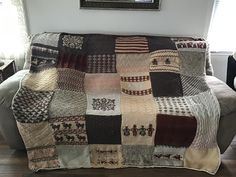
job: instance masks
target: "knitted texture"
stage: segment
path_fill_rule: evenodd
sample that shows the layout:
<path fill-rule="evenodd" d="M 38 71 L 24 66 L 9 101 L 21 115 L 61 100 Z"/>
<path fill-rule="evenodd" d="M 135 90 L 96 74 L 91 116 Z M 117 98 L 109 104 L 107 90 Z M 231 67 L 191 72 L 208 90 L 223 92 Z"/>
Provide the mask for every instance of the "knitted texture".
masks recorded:
<path fill-rule="evenodd" d="M 13 100 L 12 108 L 19 131 L 26 146 L 29 162 L 29 168 L 34 171 L 48 169 L 96 168 L 153 167 L 173 167 L 194 169 L 214 174 L 216 173 L 220 163 L 219 150 L 216 139 L 218 124 L 220 116 L 220 108 L 216 98 L 204 79 L 208 45 L 202 38 L 178 37 L 174 38 L 155 36 L 125 36 L 93 34 L 44 33 L 35 35 L 32 40 L 28 58 L 31 60 L 30 72 L 22 79 L 21 86 Z"/>

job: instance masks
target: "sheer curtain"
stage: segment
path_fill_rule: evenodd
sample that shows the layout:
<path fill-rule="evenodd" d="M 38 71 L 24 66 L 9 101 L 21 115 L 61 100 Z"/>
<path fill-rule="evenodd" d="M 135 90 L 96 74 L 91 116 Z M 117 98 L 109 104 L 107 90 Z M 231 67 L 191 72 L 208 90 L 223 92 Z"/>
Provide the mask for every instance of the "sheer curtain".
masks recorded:
<path fill-rule="evenodd" d="M 217 51 L 215 52 L 223 51 L 227 51 L 231 52 L 236 50 L 236 0 L 215 0 L 215 6 L 210 28 L 208 35 L 208 39 L 210 43 L 211 51 Z"/>
<path fill-rule="evenodd" d="M 25 17 L 24 8 L 22 0 L 0 0 L 0 60 L 9 59 L 14 59 L 17 67 L 17 69 L 21 69 L 23 65 L 24 61 L 24 55 L 26 44 L 27 46 L 28 38 Z"/>

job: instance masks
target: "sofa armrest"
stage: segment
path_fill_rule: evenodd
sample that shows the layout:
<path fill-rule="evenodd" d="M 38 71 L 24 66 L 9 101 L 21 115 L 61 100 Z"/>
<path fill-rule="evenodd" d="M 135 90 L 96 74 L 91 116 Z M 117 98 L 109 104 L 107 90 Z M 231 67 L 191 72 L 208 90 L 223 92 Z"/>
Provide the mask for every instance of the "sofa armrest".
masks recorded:
<path fill-rule="evenodd" d="M 16 73 L 12 76 L 0 84 L 0 106 L 3 107 L 9 108 L 11 107 L 11 103 L 13 98 L 15 94 L 19 88 L 19 83 L 21 79 L 22 79 L 25 74 L 29 72 L 29 70 L 22 70 Z"/>
<path fill-rule="evenodd" d="M 13 98 L 19 87 L 20 80 L 21 80 L 26 73 L 28 73 L 28 70 L 23 70 L 18 72 L 0 84 L 0 131 L 7 144 L 12 148 L 15 149 L 24 149 L 25 147 L 21 137 L 17 128 L 16 121 L 13 115 L 13 113 L 11 107 L 11 103 Z"/>
<path fill-rule="evenodd" d="M 221 110 L 221 116 L 225 116 L 230 114 L 234 112 L 236 112 L 236 92 L 233 90 L 227 85 L 222 81 L 213 76 L 206 76 L 206 81 L 210 88 L 212 89 L 216 96 L 219 102 Z"/>

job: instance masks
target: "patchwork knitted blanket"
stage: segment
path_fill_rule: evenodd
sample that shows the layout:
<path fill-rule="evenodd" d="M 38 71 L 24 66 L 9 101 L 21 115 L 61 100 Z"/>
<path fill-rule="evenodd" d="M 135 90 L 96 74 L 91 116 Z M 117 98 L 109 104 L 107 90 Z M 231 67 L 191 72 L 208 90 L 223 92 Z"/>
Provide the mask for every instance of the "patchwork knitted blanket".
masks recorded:
<path fill-rule="evenodd" d="M 42 33 L 34 36 L 31 42 L 30 51 L 31 66 L 30 71 L 22 80 L 20 88 L 14 98 L 12 107 L 20 133 L 27 149 L 30 169 L 36 171 L 42 169 L 77 168 L 112 168 L 135 167 L 180 167 L 202 171 L 215 175 L 220 163 L 220 155 L 216 139 L 220 110 L 217 99 L 209 88 L 204 78 L 208 45 L 203 39 L 193 38 L 176 38 L 152 36 L 123 36 L 92 34 Z"/>

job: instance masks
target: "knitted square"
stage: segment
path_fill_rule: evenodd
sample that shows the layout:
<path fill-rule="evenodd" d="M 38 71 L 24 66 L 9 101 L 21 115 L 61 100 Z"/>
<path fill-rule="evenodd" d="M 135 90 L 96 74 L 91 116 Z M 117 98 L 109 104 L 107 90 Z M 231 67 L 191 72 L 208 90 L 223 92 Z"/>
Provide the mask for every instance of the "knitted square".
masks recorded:
<path fill-rule="evenodd" d="M 179 51 L 179 56 L 181 60 L 180 65 L 180 72 L 182 75 L 193 76 L 204 76 L 205 70 L 205 64 L 206 60 L 205 56 L 206 54 L 205 52 L 201 52 L 185 51 Z"/>
<path fill-rule="evenodd" d="M 49 111 L 50 118 L 61 117 L 74 116 L 85 115 L 86 111 L 87 102 L 85 93 L 81 92 L 77 92 L 62 90 L 56 90 L 54 95 L 52 101 L 50 102 Z"/>
<path fill-rule="evenodd" d="M 87 58 L 87 67 L 86 72 L 89 73 L 116 73 L 116 55 L 114 54 L 100 54 L 98 55 L 88 55 Z"/>
<path fill-rule="evenodd" d="M 178 116 L 172 115 L 168 115 L 158 114 L 157 116 L 157 120 L 155 140 L 155 145 L 161 145 L 177 147 L 189 147 L 193 141 L 195 137 L 197 128 L 197 121 L 195 117 Z"/>
<path fill-rule="evenodd" d="M 122 123 L 121 127 L 122 131 L 122 137 L 121 135 L 122 141 L 122 145 L 154 145 L 154 139 L 156 131 L 156 114 L 148 114 L 142 113 L 136 112 L 138 113 L 133 113 L 123 114 L 122 117 Z"/>
<path fill-rule="evenodd" d="M 184 156 L 186 149 L 185 147 L 177 147 L 179 148 L 168 146 L 155 146 L 154 150 L 153 159 L 153 164 L 159 166 L 171 166 L 182 167 L 184 164 L 184 160 L 183 162 Z"/>
<path fill-rule="evenodd" d="M 85 168 L 91 168 L 89 146 L 87 145 L 58 145 L 60 146 L 56 146 L 58 154 L 60 161 L 61 168 L 65 168 L 72 169 L 77 168 L 82 166 Z"/>
<path fill-rule="evenodd" d="M 150 72 L 168 72 L 179 73 L 180 71 L 180 59 L 177 50 L 157 50 L 159 51 L 152 52 L 150 58 Z"/>
<path fill-rule="evenodd" d="M 37 46 L 36 44 L 31 46 L 31 66 L 30 68 L 31 72 L 38 72 L 43 70 L 49 68 L 55 67 L 57 62 L 59 52 L 57 48 L 51 48 L 47 46 Z"/>
<path fill-rule="evenodd" d="M 152 95 L 140 96 L 132 96 L 124 94 L 122 94 L 121 97 L 121 114 L 137 113 L 137 112 L 141 114 L 141 113 L 148 114 L 156 114 L 157 112 L 157 106 L 155 101 Z"/>
<path fill-rule="evenodd" d="M 150 76 L 151 80 L 153 95 L 155 97 L 176 97 L 183 96 L 182 86 L 180 74 L 165 72 L 150 72 Z"/>
<path fill-rule="evenodd" d="M 36 91 L 51 91 L 55 90 L 58 86 L 57 82 L 58 80 L 58 71 L 56 68 L 52 68 L 50 69 L 46 69 L 40 72 L 36 73 L 27 73 L 24 78 L 23 78 L 21 83 L 22 85 L 23 86 Z"/>
<path fill-rule="evenodd" d="M 52 118 L 49 119 L 49 121 L 50 125 L 53 131 L 53 135 L 56 145 L 84 145 L 88 143 L 86 131 L 85 117 L 83 116 L 74 116 L 70 117 Z"/>
<path fill-rule="evenodd" d="M 57 82 L 58 86 L 58 89 L 65 90 L 81 92 L 84 92 L 84 83 L 85 73 L 79 71 L 66 68 L 59 68 L 58 71 L 58 78 Z"/>
<path fill-rule="evenodd" d="M 29 168 L 32 170 L 38 170 L 39 168 L 50 169 L 61 168 L 59 159 L 58 158 L 58 154 L 57 150 L 55 146 L 41 146 L 43 147 L 39 147 L 27 149 L 27 153 L 29 162 Z"/>
<path fill-rule="evenodd" d="M 204 92 L 210 89 L 206 82 L 205 78 L 203 77 L 199 77 L 189 76 L 181 75 L 181 80 L 183 88 L 183 95 L 185 96 L 189 96 L 196 95 L 200 93 Z"/>
<path fill-rule="evenodd" d="M 27 149 L 30 148 L 40 147 L 45 146 L 55 145 L 54 139 L 53 136 L 53 132 L 48 122 L 32 123 L 23 123 L 17 122 L 18 129 L 20 130 L 24 143 Z"/>
<path fill-rule="evenodd" d="M 85 84 L 85 90 L 87 94 L 92 93 L 99 94 L 103 93 L 104 94 L 115 93 L 119 94 L 121 92 L 120 81 L 120 75 L 116 73 L 105 74 L 101 74 L 101 73 L 99 74 L 85 74 L 85 81 L 84 86 Z"/>
<path fill-rule="evenodd" d="M 122 158 L 121 145 L 90 145 L 90 153 L 91 165 L 96 168 L 100 168 L 106 166 L 106 168 L 120 168 L 122 165 L 123 160 Z"/>
<path fill-rule="evenodd" d="M 161 36 L 155 37 L 156 36 L 152 36 L 148 37 L 148 39 L 150 52 L 156 51 L 159 50 L 176 50 L 176 47 L 174 42 L 168 37 L 159 37 Z"/>
<path fill-rule="evenodd" d="M 157 104 L 158 114 L 178 115 L 181 116 L 193 116 L 193 113 L 191 113 L 191 109 L 188 100 L 184 97 L 156 97 L 155 99 Z"/>
<path fill-rule="evenodd" d="M 123 74 L 121 77 L 121 81 L 120 86 L 121 84 L 121 90 L 123 94 L 131 95 L 136 96 L 143 96 L 152 94 L 151 84 L 150 80 L 149 73 L 135 73 L 133 74 Z"/>
<path fill-rule="evenodd" d="M 138 36 L 134 37 L 130 36 L 132 37 L 117 37 L 115 43 L 115 52 L 118 53 L 148 53 L 149 51 L 148 45 L 148 41 L 146 37 L 140 37 Z"/>
<path fill-rule="evenodd" d="M 87 94 L 87 107 L 86 114 L 95 115 L 119 115 L 121 114 L 120 109 L 120 94 L 96 94 L 92 93 L 94 94 Z"/>
<path fill-rule="evenodd" d="M 48 110 L 49 104 L 51 100 L 53 95 L 53 91 L 34 91 L 29 89 L 25 87 L 22 87 L 18 92 L 14 99 L 12 107 L 13 113 L 17 121 L 23 123 L 36 123 L 48 120 L 49 116 Z"/>
<path fill-rule="evenodd" d="M 113 116 L 108 116 L 90 115 L 86 115 L 86 124 L 88 139 L 88 143 L 91 144 L 121 144 L 121 115 Z"/>
<path fill-rule="evenodd" d="M 123 164 L 128 167 L 139 166 L 152 166 L 153 164 L 153 158 L 154 146 L 140 145 L 132 146 L 134 145 L 122 145 L 122 151 L 123 157 L 124 159 Z"/>
<path fill-rule="evenodd" d="M 150 58 L 150 54 L 117 54 L 117 72 L 120 74 L 132 73 L 149 72 Z"/>

